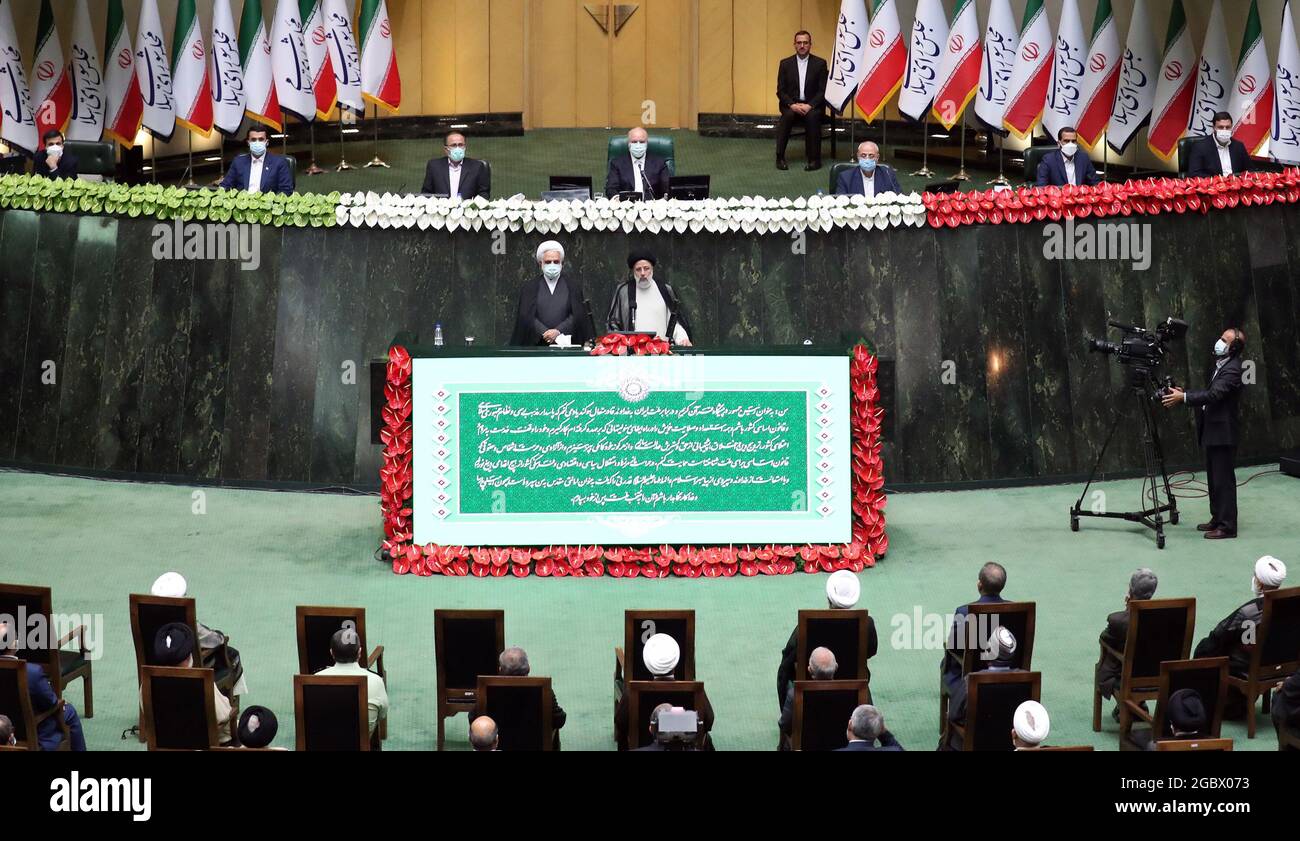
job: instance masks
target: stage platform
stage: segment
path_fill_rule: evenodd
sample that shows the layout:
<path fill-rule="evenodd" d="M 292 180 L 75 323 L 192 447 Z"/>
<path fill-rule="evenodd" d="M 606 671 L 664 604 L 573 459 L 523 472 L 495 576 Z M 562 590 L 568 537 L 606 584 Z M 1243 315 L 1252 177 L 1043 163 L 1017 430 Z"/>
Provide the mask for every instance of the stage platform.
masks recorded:
<path fill-rule="evenodd" d="M 105 656 L 95 664 L 96 715 L 85 726 L 93 750 L 145 750 L 133 739 L 118 738 L 136 720 L 137 696 L 127 603 L 128 592 L 146 592 L 157 574 L 172 568 L 186 575 L 202 621 L 229 633 L 244 658 L 249 689 L 243 703 L 269 706 L 279 717 L 278 746 L 293 746 L 292 675 L 296 669 L 294 606 L 302 603 L 366 606 L 369 637 L 385 645 L 391 712 L 387 750 L 431 750 L 435 735 L 433 616 L 434 608 L 504 608 L 507 644 L 526 648 L 536 675 L 549 675 L 569 719 L 562 733 L 565 749 L 612 750 L 613 660 L 625 608 L 694 608 L 697 612 L 698 669 L 717 714 L 714 736 L 721 750 L 772 750 L 777 743 L 776 669 L 798 609 L 824 607 L 825 575 L 686 580 L 399 577 L 372 558 L 378 526 L 378 497 L 206 489 L 198 515 L 193 487 L 115 483 L 0 471 L 0 514 L 5 582 L 52 585 L 56 611 L 103 614 Z M 1248 579 L 1255 558 L 1273 553 L 1295 567 L 1296 479 L 1275 474 L 1260 477 L 1241 488 L 1242 534 L 1236 541 L 1206 542 L 1193 528 L 1205 512 L 1205 500 L 1185 500 L 1183 525 L 1170 530 L 1169 549 L 1158 553 L 1148 532 L 1133 524 L 1088 522 L 1079 534 L 1069 532 L 1067 510 L 1078 492 L 1075 486 L 951 493 L 890 494 L 890 552 L 885 561 L 861 573 L 863 606 L 875 617 L 881 645 L 871 664 L 873 695 L 890 728 L 908 750 L 933 750 L 937 743 L 938 650 L 914 648 L 913 627 L 974 598 L 978 567 L 993 559 L 1008 568 L 1007 596 L 1039 605 L 1034 665 L 1043 672 L 1042 698 L 1052 718 L 1051 742 L 1117 750 L 1117 726 L 1106 713 L 1101 734 L 1090 731 L 1091 691 L 1098 636 L 1109 612 L 1121 609 L 1129 576 L 1138 566 L 1150 566 L 1160 577 L 1158 595 L 1197 597 L 1196 640 L 1249 597 Z M 1223 724 L 1237 750 L 1276 750 L 1274 731 L 1265 716 L 1256 739 L 1246 740 L 1244 723 Z M 1112 505 L 1127 506 L 1139 500 L 1139 482 L 1103 484 Z M 448 721 L 448 750 L 468 750 L 464 716 Z M 80 683 L 68 690 L 67 700 L 82 707 Z"/>

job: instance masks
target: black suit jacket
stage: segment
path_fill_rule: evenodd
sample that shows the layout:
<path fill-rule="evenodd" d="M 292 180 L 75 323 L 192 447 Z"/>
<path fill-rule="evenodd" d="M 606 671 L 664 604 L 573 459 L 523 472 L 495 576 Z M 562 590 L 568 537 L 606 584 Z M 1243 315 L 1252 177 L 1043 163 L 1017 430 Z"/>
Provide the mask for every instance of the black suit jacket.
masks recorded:
<path fill-rule="evenodd" d="M 1108 614 L 1106 628 L 1099 637 L 1100 641 L 1117 651 L 1123 652 L 1126 644 L 1129 620 L 1128 609 Z M 1122 673 L 1122 662 L 1107 653 L 1103 653 L 1096 667 L 1096 675 L 1103 697 L 1111 698 L 1119 684 Z"/>
<path fill-rule="evenodd" d="M 1243 386 L 1242 379 L 1243 364 L 1239 356 L 1231 356 L 1212 376 L 1210 384 L 1206 390 L 1186 392 L 1186 405 L 1200 409 L 1197 414 L 1198 439 L 1202 447 L 1215 446 L 1236 446 L 1239 439 L 1239 405 Z"/>
<path fill-rule="evenodd" d="M 782 652 L 782 656 L 777 676 L 778 702 L 779 707 L 783 708 L 789 691 L 795 678 L 795 673 L 797 653 L 797 626 L 796 626 Z M 868 615 L 868 627 L 867 660 L 875 656 L 878 650 L 878 638 L 873 616 Z M 870 680 L 869 663 L 864 665 L 866 678 Z"/>
<path fill-rule="evenodd" d="M 48 169 L 47 156 L 42 152 L 38 152 L 33 155 L 34 169 L 33 174 L 39 176 L 53 179 L 78 177 L 78 160 L 76 156 L 65 151 L 61 157 L 55 170 Z"/>
<path fill-rule="evenodd" d="M 1194 651 L 1194 658 L 1209 658 L 1225 656 L 1229 658 L 1229 672 L 1234 675 L 1244 675 L 1249 669 L 1250 655 L 1243 645 L 1243 627 L 1257 627 L 1262 619 L 1263 597 L 1260 596 L 1244 604 L 1215 626 L 1208 636 L 1198 643 Z"/>
<path fill-rule="evenodd" d="M 1188 177 L 1210 177 L 1223 175 L 1218 150 L 1218 143 L 1214 137 L 1207 136 L 1191 146 L 1188 163 Z M 1240 174 L 1251 170 L 1251 161 L 1250 156 L 1243 143 L 1235 139 L 1228 145 L 1234 174 Z"/>
<path fill-rule="evenodd" d="M 669 174 L 666 163 L 663 159 L 647 153 L 644 160 L 643 198 L 666 198 L 669 190 Z M 605 196 L 613 198 L 617 193 L 635 191 L 635 179 L 631 154 L 617 157 L 610 161 L 605 188 Z"/>
<path fill-rule="evenodd" d="M 904 752 L 903 748 L 892 734 L 886 730 L 879 735 L 879 744 L 859 740 L 850 741 L 845 747 L 835 749 L 835 752 Z"/>
<path fill-rule="evenodd" d="M 486 199 L 490 197 L 490 171 L 482 160 L 466 158 L 461 163 L 461 174 L 458 191 L 461 198 L 469 199 L 479 195 Z M 425 177 L 421 192 L 427 194 L 450 195 L 450 185 L 449 162 L 446 157 L 432 159 L 427 163 Z"/>
<path fill-rule="evenodd" d="M 808 58 L 808 67 L 806 72 L 804 98 L 799 97 L 799 76 L 796 56 L 792 55 L 782 60 L 779 65 L 777 83 L 777 95 L 781 111 L 788 111 L 793 104 L 800 103 L 810 104 L 814 110 L 825 110 L 825 90 L 828 78 L 828 66 L 824 59 L 810 54 Z"/>

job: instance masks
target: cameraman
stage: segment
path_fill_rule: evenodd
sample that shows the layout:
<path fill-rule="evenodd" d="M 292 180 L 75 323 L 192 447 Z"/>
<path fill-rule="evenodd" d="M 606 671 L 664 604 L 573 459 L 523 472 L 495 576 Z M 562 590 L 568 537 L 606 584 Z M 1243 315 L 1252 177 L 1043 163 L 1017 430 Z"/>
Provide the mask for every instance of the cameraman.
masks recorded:
<path fill-rule="evenodd" d="M 1239 403 L 1241 398 L 1243 365 L 1241 357 L 1245 346 L 1245 334 L 1237 328 L 1228 328 L 1215 344 L 1214 353 L 1217 361 L 1208 389 L 1200 391 L 1186 391 L 1176 388 L 1169 389 L 1162 401 L 1167 409 L 1182 404 L 1202 409 L 1196 416 L 1199 443 L 1206 450 L 1206 467 L 1211 513 L 1211 521 L 1198 526 L 1207 539 L 1231 539 L 1237 536 L 1237 504 L 1234 465 L 1239 433 Z"/>

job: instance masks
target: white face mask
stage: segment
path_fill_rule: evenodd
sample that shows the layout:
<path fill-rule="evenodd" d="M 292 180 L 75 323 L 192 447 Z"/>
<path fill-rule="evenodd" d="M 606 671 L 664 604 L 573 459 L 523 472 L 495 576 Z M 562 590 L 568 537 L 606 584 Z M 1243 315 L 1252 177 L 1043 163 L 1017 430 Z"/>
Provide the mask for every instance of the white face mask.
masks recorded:
<path fill-rule="evenodd" d="M 629 141 L 629 152 L 634 159 L 640 159 L 644 157 L 646 153 L 648 144 L 644 141 Z"/>
<path fill-rule="evenodd" d="M 63 149 L 62 145 L 53 145 L 47 145 L 45 151 L 46 155 L 55 158 L 60 158 L 63 153 Z"/>
<path fill-rule="evenodd" d="M 1230 129 L 1218 129 L 1214 131 L 1216 139 L 1220 145 L 1227 146 L 1231 142 L 1233 134 Z"/>
<path fill-rule="evenodd" d="M 1077 143 L 1064 143 L 1061 148 L 1062 153 L 1068 158 L 1072 158 L 1077 154 L 1078 148 Z"/>
<path fill-rule="evenodd" d="M 545 278 L 553 281 L 559 278 L 562 271 L 562 264 L 547 263 L 543 265 L 542 270 Z"/>
<path fill-rule="evenodd" d="M 1215 356 L 1220 358 L 1228 355 L 1229 347 L 1221 337 L 1216 343 L 1214 349 Z"/>

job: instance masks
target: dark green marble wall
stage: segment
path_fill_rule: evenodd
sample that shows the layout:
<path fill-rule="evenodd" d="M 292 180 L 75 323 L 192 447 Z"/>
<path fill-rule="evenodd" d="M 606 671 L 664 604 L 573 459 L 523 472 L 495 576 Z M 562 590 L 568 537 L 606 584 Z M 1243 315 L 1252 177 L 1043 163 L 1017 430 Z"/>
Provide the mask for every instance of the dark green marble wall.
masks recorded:
<path fill-rule="evenodd" d="M 650 246 L 687 307 L 696 342 L 703 345 L 844 344 L 865 336 L 890 364 L 884 401 L 892 416 L 885 456 L 890 482 L 916 483 L 1039 478 L 1087 473 L 1114 415 L 1125 375 L 1112 361 L 1084 350 L 1085 336 L 1102 335 L 1107 318 L 1142 323 L 1175 314 L 1193 325 L 1169 368 L 1180 383 L 1203 384 L 1214 339 L 1228 323 L 1244 327 L 1256 378 L 1243 404 L 1245 457 L 1265 456 L 1300 446 L 1300 208 L 1274 207 L 1140 220 L 1152 226 L 1151 268 L 1135 272 L 1127 262 L 1052 261 L 1044 257 L 1044 225 L 791 235 L 628 235 L 585 232 L 561 237 L 601 320 L 630 246 Z M 537 235 L 334 229 L 263 229 L 258 271 L 227 261 L 154 261 L 153 222 L 9 211 L 0 222 L 0 461 L 171 476 L 329 485 L 374 483 L 380 452 L 370 441 L 368 360 L 383 353 L 391 336 L 406 329 L 429 336 L 440 319 L 450 343 L 473 334 L 480 345 L 503 341 L 511 330 L 518 286 L 533 273 Z M 1197 462 L 1191 412 L 1164 416 L 1166 445 L 1173 463 Z M 1104 466 L 1111 471 L 1141 466 L 1136 430 L 1128 420 Z"/>

